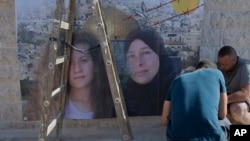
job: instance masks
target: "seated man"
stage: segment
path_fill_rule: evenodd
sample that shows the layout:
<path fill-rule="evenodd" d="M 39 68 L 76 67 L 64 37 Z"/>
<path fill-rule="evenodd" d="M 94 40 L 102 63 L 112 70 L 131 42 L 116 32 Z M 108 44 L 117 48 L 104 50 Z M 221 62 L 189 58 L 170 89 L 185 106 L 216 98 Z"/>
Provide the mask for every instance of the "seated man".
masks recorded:
<path fill-rule="evenodd" d="M 228 103 L 229 109 L 228 116 L 232 123 L 243 124 L 250 124 L 250 115 L 249 111 L 250 97 L 250 60 L 245 59 L 238 57 L 236 51 L 233 47 L 229 46 L 224 46 L 219 50 L 218 55 L 218 62 L 219 68 L 222 72 L 224 76 L 226 84 L 228 95 Z"/>
<path fill-rule="evenodd" d="M 170 88 L 166 96 L 163 108 L 162 116 L 161 120 L 163 125 L 167 125 L 167 131 L 166 135 L 168 141 L 177 140 L 183 140 L 188 141 L 195 140 L 204 141 L 208 140 L 221 141 L 227 140 L 224 134 L 220 125 L 219 119 L 225 119 L 227 112 L 227 96 L 225 82 L 222 73 L 217 69 L 215 63 L 205 60 L 200 62 L 197 66 L 195 71 L 180 75 L 172 81 Z"/>

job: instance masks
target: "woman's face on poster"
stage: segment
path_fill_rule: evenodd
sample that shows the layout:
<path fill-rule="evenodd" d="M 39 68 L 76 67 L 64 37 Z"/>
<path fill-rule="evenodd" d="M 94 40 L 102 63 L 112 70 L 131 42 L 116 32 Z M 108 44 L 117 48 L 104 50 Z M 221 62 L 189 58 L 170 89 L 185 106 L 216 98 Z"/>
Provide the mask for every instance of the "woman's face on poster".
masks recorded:
<path fill-rule="evenodd" d="M 71 55 L 70 67 L 69 80 L 70 86 L 76 88 L 81 88 L 90 86 L 92 81 L 93 81 L 94 75 L 94 63 L 91 55 L 88 51 L 84 51 L 87 53 L 82 53 L 73 49 Z M 82 50 L 86 50 L 89 49 L 89 45 L 85 44 L 77 44 L 75 45 L 78 49 Z"/>
<path fill-rule="evenodd" d="M 139 84 L 146 84 L 150 82 L 155 77 L 158 72 L 159 68 L 159 56 L 146 44 L 141 40 L 137 39 L 130 43 L 130 45 L 128 51 L 126 55 L 126 64 L 130 73 L 130 77 L 136 82 Z"/>

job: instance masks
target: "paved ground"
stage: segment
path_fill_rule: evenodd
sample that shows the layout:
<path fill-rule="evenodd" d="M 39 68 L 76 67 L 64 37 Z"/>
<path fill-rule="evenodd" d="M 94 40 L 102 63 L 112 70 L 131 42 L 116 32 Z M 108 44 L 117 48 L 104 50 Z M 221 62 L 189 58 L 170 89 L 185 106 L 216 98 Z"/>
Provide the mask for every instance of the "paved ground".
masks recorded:
<path fill-rule="evenodd" d="M 122 137 L 119 126 L 116 119 L 112 119 L 88 120 L 64 120 L 63 129 L 62 141 L 122 141 Z M 131 128 L 133 135 L 133 141 L 166 141 L 165 136 L 165 127 L 160 124 L 160 117 L 156 116 L 152 117 L 130 117 Z M 39 122 L 33 122 L 23 121 L 25 122 L 7 123 L 0 123 L 0 141 L 38 141 L 39 127 L 40 127 Z M 49 137 L 49 141 L 55 141 L 55 135 L 53 131 Z"/>

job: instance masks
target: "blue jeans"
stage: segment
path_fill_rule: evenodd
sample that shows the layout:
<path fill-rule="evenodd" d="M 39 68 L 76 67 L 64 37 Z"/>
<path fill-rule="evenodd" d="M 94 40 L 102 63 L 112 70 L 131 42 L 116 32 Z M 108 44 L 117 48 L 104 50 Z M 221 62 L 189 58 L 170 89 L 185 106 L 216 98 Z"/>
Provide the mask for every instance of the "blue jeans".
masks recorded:
<path fill-rule="evenodd" d="M 230 128 L 231 122 L 226 118 L 222 119 L 224 120 L 219 120 L 219 123 L 223 131 L 225 137 L 225 141 L 230 141 Z M 186 141 L 184 140 L 176 140 L 172 139 L 167 136 L 167 141 Z"/>

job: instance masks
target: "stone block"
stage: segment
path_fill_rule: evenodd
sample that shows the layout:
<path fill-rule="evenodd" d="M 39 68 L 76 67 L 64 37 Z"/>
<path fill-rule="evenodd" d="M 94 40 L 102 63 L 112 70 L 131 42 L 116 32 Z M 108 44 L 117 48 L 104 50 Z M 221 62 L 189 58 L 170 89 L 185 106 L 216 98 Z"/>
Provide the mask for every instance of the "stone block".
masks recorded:
<path fill-rule="evenodd" d="M 17 44 L 16 46 L 16 35 L 14 30 L 9 30 L 11 29 L 7 30 L 9 29 L 3 29 L 5 30 L 0 29 L 0 47 L 3 48 L 8 48 L 13 47 L 11 48 L 16 48 Z"/>
<path fill-rule="evenodd" d="M 19 122 L 22 118 L 21 103 L 20 104 L 16 104 L 1 102 L 0 107 L 1 107 L 0 110 L 0 120 L 3 121 L 18 121 L 19 119 Z"/>
<path fill-rule="evenodd" d="M 11 7 L 14 9 L 11 9 L 4 11 L 0 5 L 1 8 L 0 13 L 0 44 L 0 48 L 15 47 L 16 47 L 16 43 L 15 22 L 15 18 L 14 7 Z M 6 2 L 8 3 L 7 0 Z M 1 0 L 0 2 L 1 4 Z"/>
<path fill-rule="evenodd" d="M 7 65 L 14 65 L 18 66 L 19 65 L 18 58 L 17 54 L 18 52 L 17 48 L 1 48 L 0 46 L 0 66 Z"/>
<path fill-rule="evenodd" d="M 13 26 L 15 26 L 15 13 L 10 11 L 2 11 L 1 9 L 0 17 L 1 27 L 2 25 L 1 30 L 5 28 L 9 28 L 13 29 Z"/>
<path fill-rule="evenodd" d="M 250 1 L 246 0 L 206 0 L 205 3 L 206 8 L 208 8 L 210 10 L 215 11 L 219 10 L 220 11 L 249 11 L 250 3 Z"/>
<path fill-rule="evenodd" d="M 0 71 L 0 82 L 5 82 L 12 81 L 16 83 L 19 83 L 20 78 L 19 67 L 20 66 L 1 66 Z"/>
<path fill-rule="evenodd" d="M 0 11 L 11 11 L 14 9 L 15 3 L 14 5 L 15 1 L 16 0 L 0 0 Z"/>
<path fill-rule="evenodd" d="M 20 85 L 15 83 L 17 83 L 15 80 L 14 82 L 8 81 L 10 82 L 6 82 L 2 84 L 1 82 L 0 85 L 0 90 L 1 88 L 0 99 L 5 101 L 2 101 L 8 103 L 16 104 L 20 103 L 21 100 Z"/>

